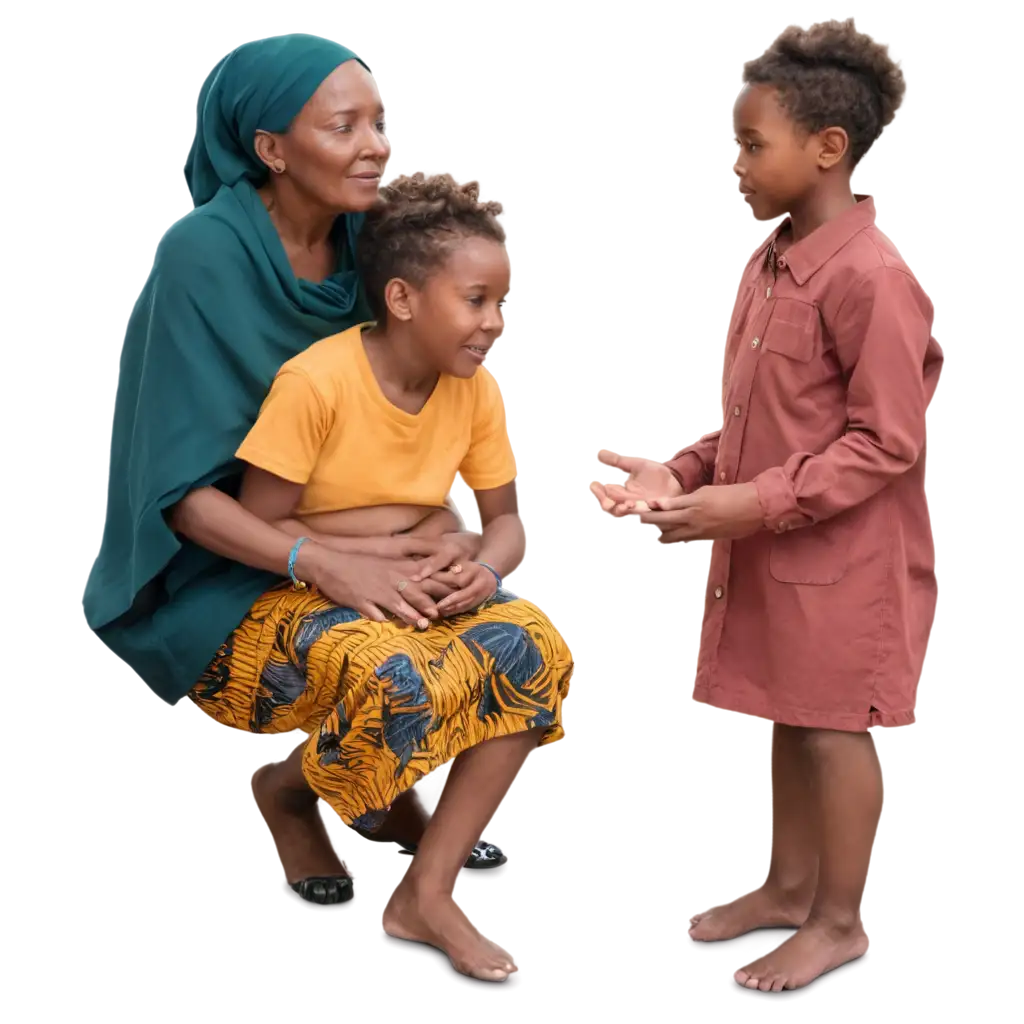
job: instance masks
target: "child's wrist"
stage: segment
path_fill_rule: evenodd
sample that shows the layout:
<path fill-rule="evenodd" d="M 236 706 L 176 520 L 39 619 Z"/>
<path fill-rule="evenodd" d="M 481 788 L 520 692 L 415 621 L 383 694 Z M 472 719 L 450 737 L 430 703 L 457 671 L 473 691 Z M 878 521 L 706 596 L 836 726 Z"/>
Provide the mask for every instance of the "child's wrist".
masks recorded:
<path fill-rule="evenodd" d="M 476 564 L 480 566 L 486 571 L 493 576 L 495 582 L 496 590 L 500 590 L 503 583 L 503 576 L 498 569 L 488 562 L 481 560 L 477 560 Z"/>

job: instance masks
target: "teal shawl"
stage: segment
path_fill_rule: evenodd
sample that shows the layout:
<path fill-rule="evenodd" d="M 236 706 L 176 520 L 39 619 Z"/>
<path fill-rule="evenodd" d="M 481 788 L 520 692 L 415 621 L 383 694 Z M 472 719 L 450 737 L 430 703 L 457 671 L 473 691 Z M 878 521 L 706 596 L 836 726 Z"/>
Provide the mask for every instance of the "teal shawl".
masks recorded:
<path fill-rule="evenodd" d="M 340 262 L 335 273 L 319 285 L 296 278 L 257 189 L 267 173 L 253 150 L 255 130 L 284 131 L 326 77 L 340 64 L 358 57 L 337 44 L 311 36 L 292 35 L 246 44 L 221 61 L 205 82 L 199 100 L 196 135 L 185 170 L 196 208 L 171 228 L 160 242 L 152 271 L 131 315 L 122 352 L 113 426 L 106 518 L 101 548 L 86 586 L 84 605 L 88 625 L 164 699 L 172 704 L 185 695 L 257 597 L 278 580 L 272 575 L 221 559 L 176 536 L 167 525 L 164 512 L 192 489 L 212 484 L 234 494 L 241 469 L 233 454 L 250 429 L 278 367 L 314 342 L 371 318 L 352 258 L 361 216 L 339 216 L 334 229 Z"/>

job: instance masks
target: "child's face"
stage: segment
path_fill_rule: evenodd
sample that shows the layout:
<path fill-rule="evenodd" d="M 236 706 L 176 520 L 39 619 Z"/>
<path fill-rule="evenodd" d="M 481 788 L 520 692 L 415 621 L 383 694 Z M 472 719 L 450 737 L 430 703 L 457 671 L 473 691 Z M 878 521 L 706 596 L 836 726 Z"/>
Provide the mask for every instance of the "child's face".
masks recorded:
<path fill-rule="evenodd" d="M 778 103 L 776 90 L 763 84 L 744 87 L 734 106 L 734 128 L 741 151 L 733 169 L 740 179 L 740 188 L 758 220 L 770 220 L 789 212 L 804 201 L 819 180 L 818 145 L 816 137 L 801 130 Z"/>
<path fill-rule="evenodd" d="M 510 264 L 505 246 L 488 238 L 470 237 L 458 242 L 443 266 L 431 273 L 422 288 L 409 290 L 410 323 L 422 350 L 438 372 L 469 379 L 484 361 L 487 352 L 504 329 L 502 307 L 510 285 Z"/>

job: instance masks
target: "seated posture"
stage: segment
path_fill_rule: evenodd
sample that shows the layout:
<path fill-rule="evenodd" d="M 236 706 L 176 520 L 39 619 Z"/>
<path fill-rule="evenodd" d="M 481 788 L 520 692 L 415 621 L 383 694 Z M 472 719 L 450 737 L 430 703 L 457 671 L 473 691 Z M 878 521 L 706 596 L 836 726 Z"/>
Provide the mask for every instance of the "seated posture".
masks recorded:
<path fill-rule="evenodd" d="M 390 935 L 425 942 L 445 950 L 457 970 L 483 980 L 504 980 L 516 967 L 510 955 L 478 934 L 453 901 L 454 880 L 531 749 L 562 737 L 561 708 L 572 670 L 571 656 L 559 634 L 537 608 L 502 589 L 502 578 L 520 564 L 526 540 L 517 512 L 514 462 L 499 388 L 481 364 L 504 328 L 501 310 L 511 273 L 496 203 L 479 203 L 476 184 L 458 186 L 451 178 L 415 175 L 387 186 L 363 226 L 356 254 L 377 324 L 356 326 L 311 346 L 280 368 L 256 423 L 236 453 L 247 465 L 238 500 L 250 513 L 297 538 L 289 559 L 290 580 L 267 592 L 223 646 L 191 694 L 197 705 L 223 724 L 266 733 L 303 728 L 311 737 L 284 763 L 260 770 L 287 774 L 295 791 L 307 788 L 331 805 L 345 822 L 371 839 L 380 834 L 393 803 L 429 771 L 455 758 L 441 800 L 383 917 Z M 427 545 L 416 561 L 416 538 L 439 539 L 462 528 L 446 503 L 456 472 L 475 490 L 483 525 L 475 561 L 459 543 Z M 367 567 L 367 578 L 351 594 L 325 575 L 317 550 L 326 546 Z M 375 597 L 387 592 L 408 600 L 389 616 Z M 368 558 L 396 545 L 407 544 L 404 558 Z M 330 885 L 331 878 L 296 880 L 296 884 Z"/>

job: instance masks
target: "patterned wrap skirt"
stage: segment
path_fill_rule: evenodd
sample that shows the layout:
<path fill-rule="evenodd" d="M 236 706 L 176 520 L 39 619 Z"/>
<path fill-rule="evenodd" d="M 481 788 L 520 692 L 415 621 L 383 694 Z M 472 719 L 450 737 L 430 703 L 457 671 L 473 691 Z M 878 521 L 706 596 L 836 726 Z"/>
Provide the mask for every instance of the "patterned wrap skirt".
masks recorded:
<path fill-rule="evenodd" d="M 296 591 L 286 584 L 265 593 L 223 645 L 189 695 L 196 704 L 221 724 L 262 734 L 300 729 L 310 734 L 303 753 L 303 773 L 311 788 L 335 809 L 345 823 L 366 832 L 379 827 L 394 799 L 432 770 L 482 741 L 534 729 L 543 729 L 542 745 L 562 739 L 561 704 L 568 692 L 573 667 L 570 651 L 547 617 L 534 606 L 502 590 L 481 607 L 420 631 L 395 621 L 376 622 L 330 602 L 314 590 Z"/>

